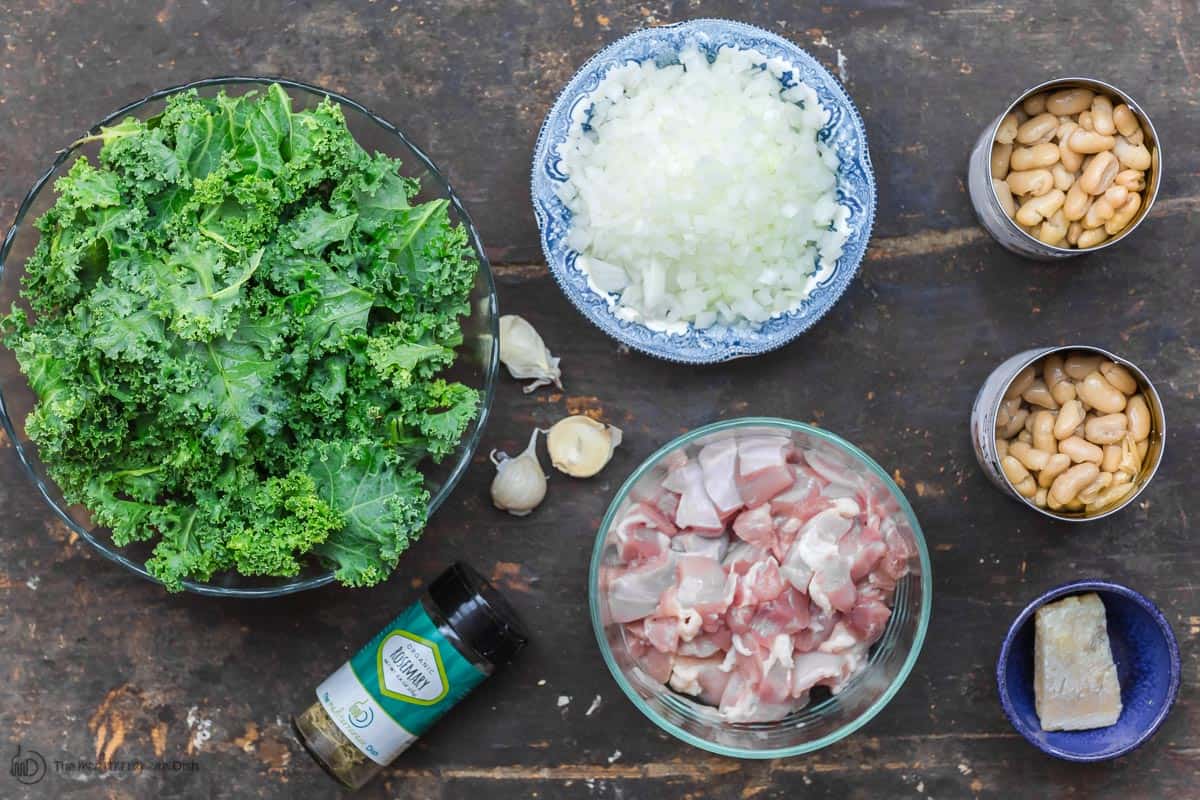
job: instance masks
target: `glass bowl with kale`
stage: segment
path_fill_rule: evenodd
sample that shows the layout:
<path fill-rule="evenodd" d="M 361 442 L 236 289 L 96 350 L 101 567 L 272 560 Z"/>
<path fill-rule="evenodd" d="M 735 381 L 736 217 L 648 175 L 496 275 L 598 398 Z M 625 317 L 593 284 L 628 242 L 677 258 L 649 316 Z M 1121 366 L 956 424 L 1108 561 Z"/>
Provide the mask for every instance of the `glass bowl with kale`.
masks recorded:
<path fill-rule="evenodd" d="M 491 272 L 477 233 L 461 202 L 432 161 L 391 124 L 345 96 L 294 81 L 241 77 L 210 79 L 164 90 L 116 111 L 64 150 L 29 192 L 0 250 L 0 409 L 6 431 L 36 487 L 70 529 L 111 559 L 171 590 L 235 596 L 278 596 L 330 583 L 367 587 L 385 579 L 469 466 L 488 413 L 498 361 L 497 306 Z"/>

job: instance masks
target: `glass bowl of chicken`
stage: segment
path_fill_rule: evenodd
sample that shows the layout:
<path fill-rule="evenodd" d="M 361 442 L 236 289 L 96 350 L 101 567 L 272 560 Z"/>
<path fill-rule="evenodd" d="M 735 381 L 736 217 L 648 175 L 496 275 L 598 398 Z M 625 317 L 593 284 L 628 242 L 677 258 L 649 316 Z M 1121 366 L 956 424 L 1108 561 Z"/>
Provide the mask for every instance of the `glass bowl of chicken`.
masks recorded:
<path fill-rule="evenodd" d="M 683 435 L 656 451 L 621 487 L 602 522 L 593 553 L 589 581 L 591 617 L 605 662 L 624 693 L 655 724 L 686 743 L 722 755 L 744 758 L 772 758 L 799 755 L 828 746 L 863 726 L 893 698 L 914 666 L 925 637 L 933 601 L 929 552 L 913 510 L 887 472 L 861 450 L 831 433 L 805 424 L 781 419 L 745 418 L 712 424 Z"/>

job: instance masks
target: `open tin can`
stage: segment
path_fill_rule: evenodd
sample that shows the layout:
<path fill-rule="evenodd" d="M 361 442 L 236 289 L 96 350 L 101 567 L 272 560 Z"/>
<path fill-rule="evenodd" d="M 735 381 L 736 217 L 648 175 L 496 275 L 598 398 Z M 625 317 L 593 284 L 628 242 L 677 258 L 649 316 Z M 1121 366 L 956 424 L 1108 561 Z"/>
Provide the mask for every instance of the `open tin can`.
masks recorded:
<path fill-rule="evenodd" d="M 1072 522 L 1088 522 L 1103 518 L 1132 503 L 1150 482 L 1157 470 L 1162 458 L 1165 439 L 1165 420 L 1161 398 L 1147 375 L 1133 363 L 1099 347 L 1080 345 L 1032 348 L 1017 354 L 1002 363 L 988 376 L 976 397 L 971 414 L 971 434 L 976 457 L 985 474 L 1002 492 L 1044 515 L 1054 519 Z M 1065 355 L 1079 352 L 1101 356 L 1127 369 L 1137 381 L 1139 390 L 1145 395 L 1151 418 L 1150 435 L 1147 448 L 1134 482 L 1134 489 L 1111 507 L 1092 514 L 1052 510 L 1038 506 L 1035 502 L 1019 493 L 1002 469 L 1000 449 L 997 444 L 997 420 L 1005 394 L 1016 377 L 1028 367 L 1053 354 Z"/>
<path fill-rule="evenodd" d="M 1093 253 L 1111 246 L 1127 237 L 1138 227 L 1148 214 L 1155 201 L 1161 181 L 1161 148 L 1157 133 L 1149 117 L 1139 104 L 1123 91 L 1105 82 L 1085 77 L 1068 77 L 1050 80 L 1030 88 L 1020 95 L 991 122 L 980 135 L 969 159 L 968 185 L 971 201 L 980 223 L 1001 246 L 1018 255 L 1035 260 L 1052 261 Z M 1134 217 L 1122 231 L 1095 246 L 1083 249 L 1049 245 L 1030 234 L 1007 215 L 995 191 L 991 163 L 992 148 L 1001 123 L 1008 114 L 1017 110 L 1029 98 L 1040 93 L 1078 87 L 1087 88 L 1128 105 L 1142 125 L 1145 145 L 1151 154 L 1152 162 L 1147 172 L 1141 206 Z"/>

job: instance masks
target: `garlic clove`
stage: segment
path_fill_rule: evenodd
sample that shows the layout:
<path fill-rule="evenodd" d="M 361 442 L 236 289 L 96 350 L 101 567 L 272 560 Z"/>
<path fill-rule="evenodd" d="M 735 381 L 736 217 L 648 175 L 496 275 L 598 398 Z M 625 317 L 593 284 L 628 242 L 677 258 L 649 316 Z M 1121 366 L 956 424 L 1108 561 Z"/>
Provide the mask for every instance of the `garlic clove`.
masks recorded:
<path fill-rule="evenodd" d="M 577 415 L 562 419 L 551 428 L 547 436 L 547 447 L 554 467 L 572 477 L 585 478 L 595 475 L 609 462 L 615 447 L 621 443 L 622 433 L 620 429 L 600 423 L 586 416 Z"/>
<path fill-rule="evenodd" d="M 547 489 L 547 477 L 542 471 L 536 452 L 537 436 L 542 430 L 535 428 L 526 449 L 516 457 L 511 457 L 501 451 L 493 450 L 489 457 L 498 470 L 491 484 L 491 496 L 494 506 L 515 516 L 527 516 L 544 500 Z"/>
<path fill-rule="evenodd" d="M 535 378 L 534 382 L 524 387 L 524 393 L 530 393 L 539 387 L 552 384 L 562 390 L 560 359 L 551 354 L 541 337 L 529 322 L 517 315 L 504 315 L 499 319 L 500 342 L 500 358 L 514 379 Z"/>

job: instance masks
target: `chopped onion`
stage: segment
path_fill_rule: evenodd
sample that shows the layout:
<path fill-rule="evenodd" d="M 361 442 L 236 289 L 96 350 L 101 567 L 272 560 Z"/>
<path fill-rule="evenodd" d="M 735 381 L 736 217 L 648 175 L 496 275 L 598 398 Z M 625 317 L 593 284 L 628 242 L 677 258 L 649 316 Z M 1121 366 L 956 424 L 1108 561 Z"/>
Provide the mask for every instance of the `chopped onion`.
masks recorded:
<path fill-rule="evenodd" d="M 558 194 L 573 216 L 567 244 L 581 254 L 576 265 L 587 273 L 592 289 L 610 296 L 619 317 L 670 331 L 763 321 L 797 307 L 810 291 L 818 273 L 831 271 L 849 235 L 849 209 L 837 202 L 837 153 L 817 140 L 817 132 L 829 119 L 812 88 L 803 83 L 783 84 L 785 73 L 797 74 L 793 64 L 755 51 L 724 47 L 712 63 L 693 45 L 680 52 L 679 64 L 631 63 L 612 69 L 585 101 L 576 106 L 567 140 L 558 147 L 567 181 L 559 185 Z"/>

